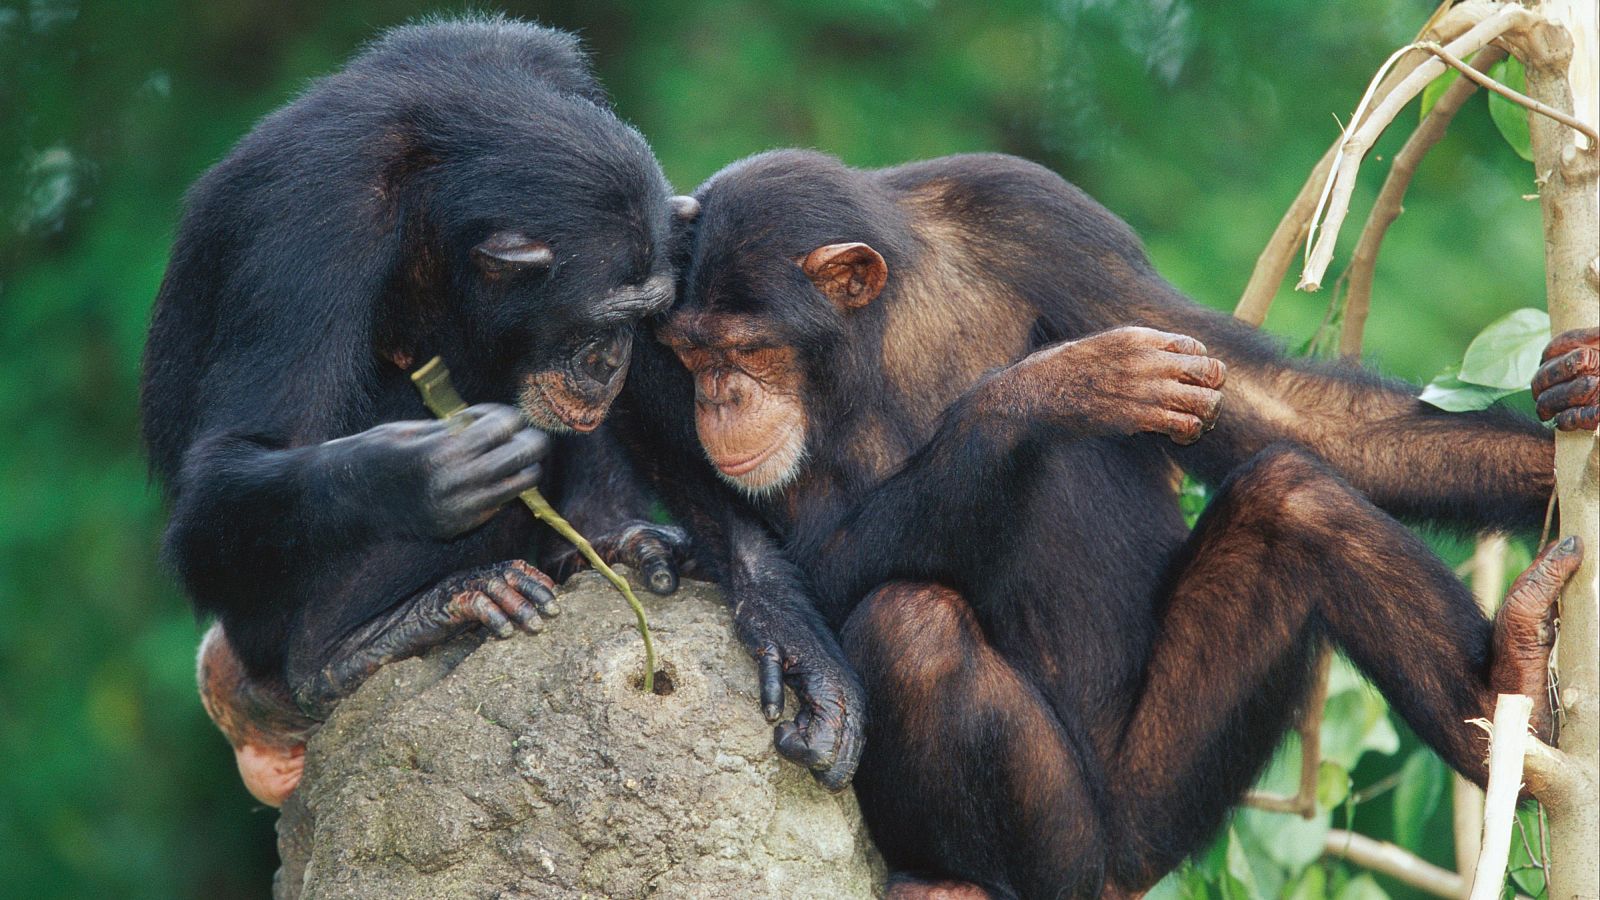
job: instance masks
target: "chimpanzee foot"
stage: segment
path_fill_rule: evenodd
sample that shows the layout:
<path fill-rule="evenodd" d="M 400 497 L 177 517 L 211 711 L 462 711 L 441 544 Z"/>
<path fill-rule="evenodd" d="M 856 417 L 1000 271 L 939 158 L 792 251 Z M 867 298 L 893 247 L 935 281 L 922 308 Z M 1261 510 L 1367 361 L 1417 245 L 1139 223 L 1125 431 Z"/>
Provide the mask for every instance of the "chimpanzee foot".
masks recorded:
<path fill-rule="evenodd" d="M 926 879 L 901 873 L 891 875 L 886 886 L 885 900 L 989 900 L 991 894 L 977 885 L 963 881 Z"/>
<path fill-rule="evenodd" d="M 204 708 L 232 745 L 239 773 L 249 792 L 263 804 L 278 808 L 298 785 L 303 769 L 305 740 L 318 723 L 300 712 L 283 685 L 266 683 L 248 677 L 219 624 L 215 624 L 202 639 L 197 662 L 197 679 Z"/>
<path fill-rule="evenodd" d="M 682 528 L 636 520 L 624 523 L 614 531 L 589 537 L 598 555 L 609 565 L 627 565 L 636 570 L 651 592 L 660 595 L 672 594 L 677 589 L 680 571 L 688 564 L 688 537 Z M 567 548 L 554 558 L 551 568 L 562 581 L 588 564 L 575 548 Z"/>
<path fill-rule="evenodd" d="M 1495 693 L 1521 693 L 1534 699 L 1534 709 L 1529 723 L 1540 739 L 1552 739 L 1552 713 L 1547 685 L 1547 669 L 1555 635 L 1556 599 L 1561 589 L 1579 567 L 1583 554 L 1581 539 L 1574 535 L 1559 543 L 1548 546 L 1514 582 L 1495 618 L 1490 686 Z"/>
<path fill-rule="evenodd" d="M 307 714 L 324 719 L 336 701 L 348 695 L 384 664 L 421 653 L 473 627 L 482 625 L 498 638 L 512 637 L 518 627 L 532 634 L 543 630 L 543 619 L 559 614 L 552 581 L 543 573 L 523 560 L 509 560 L 453 574 L 351 634 L 310 677 L 297 677 L 293 656 L 289 667 L 296 701 Z"/>

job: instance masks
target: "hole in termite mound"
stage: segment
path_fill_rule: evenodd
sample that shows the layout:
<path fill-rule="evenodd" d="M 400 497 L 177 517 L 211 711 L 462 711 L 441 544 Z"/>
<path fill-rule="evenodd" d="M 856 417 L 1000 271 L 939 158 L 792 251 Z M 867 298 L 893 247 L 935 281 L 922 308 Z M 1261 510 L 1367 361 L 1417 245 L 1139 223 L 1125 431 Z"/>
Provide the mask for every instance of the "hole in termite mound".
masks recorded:
<path fill-rule="evenodd" d="M 661 663 L 655 672 L 653 689 L 653 693 L 658 696 L 667 696 L 673 694 L 675 690 L 675 667 L 670 663 Z M 644 691 L 644 681 L 643 672 L 634 675 L 631 681 L 632 686 L 635 690 Z"/>

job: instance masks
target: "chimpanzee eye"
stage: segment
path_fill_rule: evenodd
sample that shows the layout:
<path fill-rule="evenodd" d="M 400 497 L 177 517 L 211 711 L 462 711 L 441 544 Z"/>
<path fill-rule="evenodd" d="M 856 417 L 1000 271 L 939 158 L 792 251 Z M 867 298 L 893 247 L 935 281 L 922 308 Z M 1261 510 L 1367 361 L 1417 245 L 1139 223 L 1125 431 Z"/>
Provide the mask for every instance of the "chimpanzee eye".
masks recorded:
<path fill-rule="evenodd" d="M 505 230 L 496 232 L 473 248 L 472 255 L 475 263 L 485 270 L 495 272 L 546 269 L 554 263 L 554 253 L 546 242 L 530 238 L 522 232 Z"/>

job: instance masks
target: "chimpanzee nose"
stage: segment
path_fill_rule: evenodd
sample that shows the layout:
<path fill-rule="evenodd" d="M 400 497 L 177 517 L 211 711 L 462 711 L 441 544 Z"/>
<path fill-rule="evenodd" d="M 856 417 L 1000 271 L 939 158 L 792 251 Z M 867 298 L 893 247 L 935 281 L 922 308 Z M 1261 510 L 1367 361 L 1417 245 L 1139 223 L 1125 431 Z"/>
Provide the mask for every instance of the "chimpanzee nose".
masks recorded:
<path fill-rule="evenodd" d="M 579 358 L 579 368 L 582 374 L 597 384 L 604 385 L 608 384 L 617 372 L 628 361 L 631 342 L 626 330 L 618 329 L 605 338 L 589 346 Z"/>

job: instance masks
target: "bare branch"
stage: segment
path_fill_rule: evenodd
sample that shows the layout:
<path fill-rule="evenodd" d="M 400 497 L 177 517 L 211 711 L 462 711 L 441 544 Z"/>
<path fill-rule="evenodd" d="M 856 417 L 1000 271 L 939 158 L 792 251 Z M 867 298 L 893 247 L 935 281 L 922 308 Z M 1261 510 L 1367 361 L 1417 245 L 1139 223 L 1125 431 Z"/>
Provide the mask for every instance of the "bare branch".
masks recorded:
<path fill-rule="evenodd" d="M 1322 233 L 1311 243 L 1299 287 L 1304 290 L 1318 290 L 1331 258 L 1340 228 L 1347 214 L 1361 160 L 1377 138 L 1405 105 L 1445 69 L 1445 63 L 1435 57 L 1418 66 L 1364 116 L 1366 106 L 1359 107 L 1336 158 L 1331 178 L 1325 187 L 1326 199 L 1311 222 L 1322 220 Z M 1447 46 L 1458 57 L 1473 54 L 1507 31 L 1526 26 L 1538 18 L 1518 5 L 1506 4 L 1473 5 L 1464 3 L 1457 10 L 1469 7 L 1486 16 Z"/>
<path fill-rule="evenodd" d="M 1435 42 L 1427 41 L 1414 45 L 1419 49 L 1432 54 L 1460 71 L 1468 78 L 1489 90 L 1502 96 L 1532 111 L 1566 125 L 1587 137 L 1591 142 L 1600 143 L 1600 134 L 1592 127 L 1572 116 L 1518 92 L 1489 77 L 1473 65 L 1468 64 Z"/>
<path fill-rule="evenodd" d="M 1370 307 L 1376 259 L 1389 227 L 1403 211 L 1404 196 L 1421 160 L 1443 136 L 1456 113 L 1475 91 L 1477 85 L 1473 81 L 1459 80 L 1447 89 L 1393 159 L 1393 163 L 1361 233 L 1347 273 L 1348 285 L 1340 345 L 1341 354 L 1349 358 L 1360 357 L 1363 331 Z M 1505 58 L 1505 51 L 1491 45 L 1478 53 L 1470 66 L 1476 69 L 1486 69 Z"/>
<path fill-rule="evenodd" d="M 1465 886 L 1462 877 L 1456 873 L 1435 865 L 1392 843 L 1379 841 L 1355 832 L 1338 829 L 1329 830 L 1325 840 L 1325 855 L 1344 858 L 1363 867 L 1392 877 L 1410 886 L 1439 897 L 1451 900 L 1461 897 Z"/>
<path fill-rule="evenodd" d="M 1307 236 L 1310 221 L 1332 166 L 1346 135 L 1341 133 L 1313 169 L 1261 252 L 1234 312 L 1236 318 L 1256 326 L 1262 323 L 1298 249 Z M 1490 7 L 1481 2 L 1470 2 L 1452 6 L 1445 0 L 1417 36 L 1418 40 L 1449 41 L 1461 35 L 1485 15 Z M 1421 51 L 1408 51 L 1379 83 L 1376 94 L 1384 97 L 1429 57 Z M 1352 120 L 1350 127 L 1360 124 Z"/>
<path fill-rule="evenodd" d="M 1473 879 L 1470 900 L 1498 900 L 1504 884 L 1516 804 L 1522 785 L 1525 748 L 1528 742 L 1528 722 L 1532 709 L 1532 698 L 1519 694 L 1499 694 L 1497 698 L 1490 745 L 1483 831 L 1480 851 Z"/>

